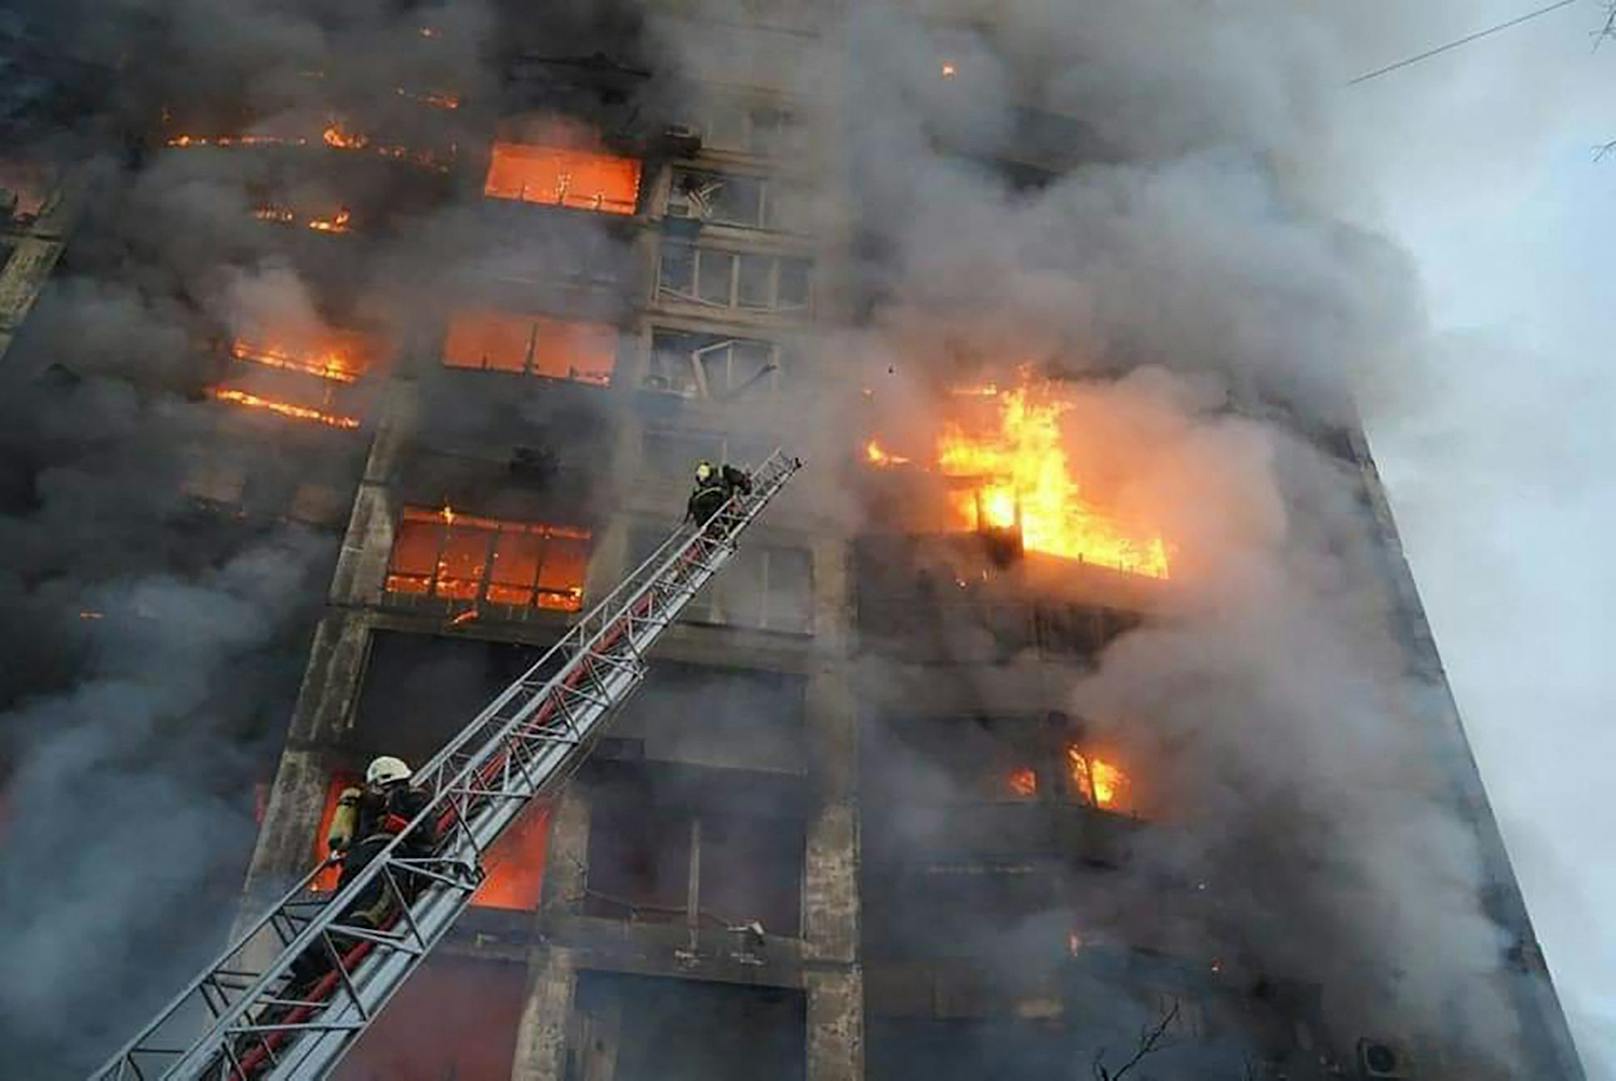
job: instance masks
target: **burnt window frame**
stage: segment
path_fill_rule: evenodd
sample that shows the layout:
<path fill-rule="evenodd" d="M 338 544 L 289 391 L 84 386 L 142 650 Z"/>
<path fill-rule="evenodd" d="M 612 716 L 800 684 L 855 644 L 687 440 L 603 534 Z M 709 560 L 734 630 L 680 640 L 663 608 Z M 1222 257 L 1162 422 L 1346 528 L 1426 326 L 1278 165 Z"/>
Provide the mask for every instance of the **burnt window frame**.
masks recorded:
<path fill-rule="evenodd" d="M 516 521 L 463 514 L 449 515 L 413 504 L 402 508 L 395 522 L 395 532 L 384 573 L 382 593 L 390 602 L 405 599 L 467 604 L 475 610 L 486 604 L 519 611 L 577 613 L 582 610 L 595 543 L 594 532 L 586 528 L 545 522 Z M 494 580 L 500 540 L 505 534 L 540 537 L 539 550 L 530 584 L 525 587 Z M 400 569 L 396 564 L 406 524 L 428 525 L 436 518 L 438 532 L 433 573 L 428 576 Z M 579 542 L 583 547 L 582 572 L 575 587 L 556 589 L 541 585 L 556 539 Z M 483 534 L 482 559 L 475 576 L 445 575 L 444 568 L 457 525 L 466 535 Z M 490 596 L 491 588 L 528 589 L 532 596 L 526 601 L 501 600 Z M 443 582 L 475 582 L 475 590 L 469 596 L 441 591 Z M 419 591 L 397 588 L 395 581 L 424 579 L 426 588 Z M 567 598 L 564 604 L 541 604 L 541 597 Z M 479 524 L 493 522 L 493 529 Z"/>
<path fill-rule="evenodd" d="M 687 331 L 665 326 L 652 326 L 648 343 L 644 371 L 640 381 L 640 389 L 688 400 L 726 404 L 743 396 L 756 395 L 773 399 L 781 396 L 789 351 L 780 343 L 766 338 L 746 335 Z M 761 347 L 766 350 L 765 358 L 754 374 L 737 382 L 734 371 L 737 349 L 742 347 Z M 725 385 L 721 393 L 714 394 L 707 361 L 709 357 L 725 365 Z M 705 339 L 705 343 L 685 351 L 666 347 L 672 339 Z M 681 361 L 690 361 L 687 368 Z"/>
<path fill-rule="evenodd" d="M 766 252 L 752 252 L 721 247 L 664 241 L 658 256 L 656 271 L 656 295 L 659 300 L 670 300 L 716 310 L 795 315 L 811 314 L 813 306 L 813 259 L 804 256 Z M 743 264 L 748 259 L 768 260 L 767 281 L 768 299 L 761 303 L 748 303 L 743 298 Z M 726 297 L 721 302 L 703 295 L 705 263 L 728 260 Z M 781 289 L 789 268 L 801 271 L 803 285 L 801 302 L 791 303 L 783 299 Z M 683 290 L 670 282 L 669 265 L 682 258 L 689 261 L 688 290 Z"/>
<path fill-rule="evenodd" d="M 732 95 L 715 94 L 684 111 L 683 124 L 701 137 L 703 151 L 767 158 L 787 157 L 798 149 L 793 140 L 802 138 L 805 128 L 796 112 L 785 104 L 742 99 Z M 720 118 L 731 122 L 725 135 L 716 134 L 727 129 Z M 728 133 L 739 133 L 739 139 L 731 139 Z"/>
<path fill-rule="evenodd" d="M 448 344 L 456 312 L 445 323 L 439 346 L 439 368 L 446 371 L 494 373 L 542 380 L 555 383 L 571 383 L 605 390 L 613 385 L 621 362 L 623 334 L 621 328 L 611 323 L 563 318 L 540 313 L 515 312 L 486 306 L 465 310 L 472 313 L 489 313 L 526 324 L 526 337 L 521 370 L 491 366 L 485 354 L 481 365 L 458 364 L 450 362 Z M 602 331 L 611 338 L 610 366 L 603 378 L 586 378 L 576 374 L 578 369 L 570 367 L 568 375 L 555 375 L 537 369 L 535 362 L 540 354 L 541 330 L 546 326 L 571 326 Z"/>
<path fill-rule="evenodd" d="M 713 580 L 689 602 L 679 617 L 681 623 L 769 632 L 775 634 L 809 637 L 815 633 L 815 578 L 812 548 L 785 544 L 750 543 L 738 549 L 726 573 Z M 644 523 L 631 529 L 625 573 L 640 563 L 664 539 L 665 528 Z M 790 601 L 789 586 L 771 590 L 771 572 L 777 563 L 800 559 L 802 592 L 800 605 Z M 735 597 L 756 596 L 755 605 Z M 778 573 L 789 582 L 790 570 Z M 756 577 L 749 576 L 755 567 Z"/>
<path fill-rule="evenodd" d="M 779 233 L 804 233 L 806 228 L 781 219 L 774 205 L 799 206 L 806 196 L 806 190 L 799 185 L 775 176 L 690 166 L 676 165 L 671 170 L 669 187 L 664 208 L 664 217 L 691 220 L 728 227 Z M 755 214 L 749 217 L 728 217 L 719 215 L 723 186 L 731 182 L 756 184 L 759 188 Z M 701 208 L 704 203 L 708 209 L 704 213 Z"/>

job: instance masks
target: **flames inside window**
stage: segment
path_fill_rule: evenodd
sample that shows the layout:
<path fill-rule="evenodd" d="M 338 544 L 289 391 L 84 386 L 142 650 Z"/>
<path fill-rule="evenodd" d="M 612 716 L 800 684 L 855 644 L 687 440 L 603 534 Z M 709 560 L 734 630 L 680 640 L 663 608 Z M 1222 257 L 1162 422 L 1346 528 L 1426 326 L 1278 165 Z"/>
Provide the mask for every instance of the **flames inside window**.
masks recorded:
<path fill-rule="evenodd" d="M 641 176 L 641 162 L 596 150 L 554 145 L 543 145 L 501 141 L 495 143 L 483 193 L 489 197 L 576 208 L 622 215 L 635 213 Z"/>
<path fill-rule="evenodd" d="M 306 336 L 280 336 L 258 333 L 239 336 L 231 343 L 231 354 L 237 360 L 247 364 L 308 374 L 337 383 L 353 383 L 365 373 L 373 361 L 373 350 L 364 336 L 352 332 L 329 331 L 312 340 Z"/>
<path fill-rule="evenodd" d="M 492 309 L 477 309 L 458 312 L 452 317 L 444 344 L 443 361 L 446 366 L 513 372 L 608 386 L 616 359 L 618 332 L 610 325 L 559 320 L 538 316 L 513 314 Z"/>
<path fill-rule="evenodd" d="M 569 527 L 474 517 L 451 510 L 408 507 L 404 512 L 393 550 L 385 586 L 391 592 L 476 603 L 483 600 L 495 604 L 573 612 L 580 610 L 590 545 L 590 532 Z"/>
<path fill-rule="evenodd" d="M 1126 521 L 1098 506 L 1084 490 L 1080 472 L 1069 459 L 1061 428 L 1061 416 L 1073 406 L 1054 383 L 1026 383 L 1008 390 L 992 386 L 957 392 L 955 413 L 963 418 L 944 421 L 934 443 L 934 468 L 947 482 L 950 526 L 961 531 L 1009 531 L 1019 535 L 1023 549 L 1156 578 L 1169 577 L 1167 546 L 1162 537 L 1145 523 Z M 865 462 L 880 469 L 908 465 L 910 458 L 873 439 L 864 446 Z"/>
<path fill-rule="evenodd" d="M 1066 764 L 1073 791 L 1082 801 L 1100 809 L 1121 813 L 1130 813 L 1134 808 L 1130 780 L 1127 774 L 1113 762 L 1072 745 L 1066 749 Z"/>

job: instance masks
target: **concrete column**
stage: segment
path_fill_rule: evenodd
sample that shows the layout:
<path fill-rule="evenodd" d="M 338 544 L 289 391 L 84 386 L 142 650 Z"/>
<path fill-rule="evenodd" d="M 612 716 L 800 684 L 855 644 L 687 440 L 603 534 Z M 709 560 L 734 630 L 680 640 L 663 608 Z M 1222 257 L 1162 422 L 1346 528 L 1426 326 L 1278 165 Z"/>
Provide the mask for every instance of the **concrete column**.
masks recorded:
<path fill-rule="evenodd" d="M 581 787 L 574 785 L 565 788 L 553 813 L 539 917 L 541 924 L 547 916 L 566 914 L 576 909 L 583 896 L 586 883 L 588 845 L 591 811 L 588 795 Z"/>
<path fill-rule="evenodd" d="M 530 975 L 528 992 L 518 1030 L 510 1081 L 563 1081 L 566 1075 L 567 1036 L 576 986 L 576 969 L 572 953 L 564 948 L 538 947 L 529 958 Z"/>
<path fill-rule="evenodd" d="M 810 971 L 805 977 L 807 1000 L 807 1081 L 862 1081 L 864 1070 L 863 991 L 861 970 L 854 966 L 833 971 Z"/>

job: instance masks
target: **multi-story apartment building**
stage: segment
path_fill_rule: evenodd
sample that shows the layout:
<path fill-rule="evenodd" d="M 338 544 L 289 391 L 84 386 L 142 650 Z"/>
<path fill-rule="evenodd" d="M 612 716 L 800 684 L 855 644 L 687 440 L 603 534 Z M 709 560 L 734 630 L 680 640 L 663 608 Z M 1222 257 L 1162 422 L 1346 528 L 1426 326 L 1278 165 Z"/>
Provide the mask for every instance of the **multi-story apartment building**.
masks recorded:
<path fill-rule="evenodd" d="M 827 343 L 868 309 L 871 254 L 860 245 L 858 165 L 841 157 L 836 105 L 800 95 L 807 71 L 833 83 L 848 54 L 814 12 L 664 17 L 706 43 L 668 73 L 632 50 L 556 54 L 509 36 L 487 101 L 441 86 L 398 88 L 415 115 L 357 106 L 315 133 L 168 114 L 147 149 L 151 155 L 255 157 L 254 228 L 274 230 L 313 304 L 249 298 L 220 335 L 204 394 L 217 399 L 221 438 L 198 443 L 186 490 L 214 508 L 292 517 L 342 537 L 250 865 L 247 904 L 258 904 L 317 860 L 337 794 L 378 753 L 424 760 L 677 521 L 695 460 L 756 461 L 782 441 L 811 464 L 754 532 L 736 562 L 665 640 L 648 683 L 568 788 L 503 839 L 476 905 L 341 1069 L 346 1079 L 612 1081 L 657 1077 L 859 1079 L 1095 1076 L 1128 1060 L 1138 1029 L 1160 1040 L 1139 1068 L 1162 1077 L 1485 1077 L 1440 1031 L 1353 1031 L 1330 1011 L 1331 988 L 1255 970 L 1247 958 L 1189 953 L 1166 929 L 1217 907 L 1204 882 L 1123 878 L 1139 835 L 1171 828 L 1171 794 L 1151 789 L 1149 769 L 1070 711 L 1068 690 L 1111 640 L 1163 611 L 1174 581 L 1123 561 L 1078 562 L 1029 550 L 1016 528 L 951 528 L 913 507 L 930 481 L 870 464 L 845 415 L 867 390 Z M 1510 1051 L 1538 1077 L 1578 1077 L 1575 1057 L 1450 701 L 1441 694 L 1423 717 L 1450 793 L 1480 840 L 1494 917 L 1515 943 L 1493 974 L 1521 1029 Z M 1361 435 L 1337 430 L 1328 450 L 1356 480 L 1385 554 L 1384 586 L 1412 667 L 1440 684 L 1440 671 Z M 1098 150 L 1080 120 L 1027 110 L 991 168 L 1026 187 Z M 57 250 L 49 201 L 0 238 L 0 350 Z M 275 430 L 278 462 L 228 432 Z M 387 236 L 434 236 L 389 260 Z"/>

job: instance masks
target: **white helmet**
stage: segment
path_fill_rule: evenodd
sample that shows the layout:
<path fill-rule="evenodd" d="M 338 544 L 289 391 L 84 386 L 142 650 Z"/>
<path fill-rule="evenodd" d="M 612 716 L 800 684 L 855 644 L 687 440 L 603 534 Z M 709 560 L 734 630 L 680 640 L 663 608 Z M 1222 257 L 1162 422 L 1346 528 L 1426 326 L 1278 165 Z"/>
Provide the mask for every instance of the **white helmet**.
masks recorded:
<path fill-rule="evenodd" d="M 713 475 L 714 469 L 710 462 L 703 460 L 698 463 L 695 471 L 696 477 L 699 482 L 705 482 Z"/>
<path fill-rule="evenodd" d="M 383 785 L 398 781 L 408 780 L 412 775 L 410 768 L 403 760 L 396 757 L 383 755 L 373 759 L 367 768 L 366 775 L 366 782 L 373 785 Z"/>

